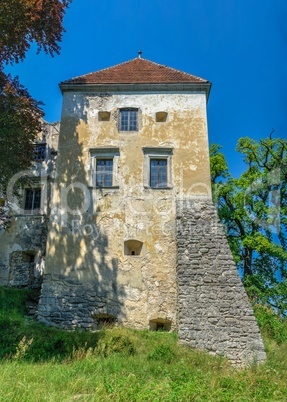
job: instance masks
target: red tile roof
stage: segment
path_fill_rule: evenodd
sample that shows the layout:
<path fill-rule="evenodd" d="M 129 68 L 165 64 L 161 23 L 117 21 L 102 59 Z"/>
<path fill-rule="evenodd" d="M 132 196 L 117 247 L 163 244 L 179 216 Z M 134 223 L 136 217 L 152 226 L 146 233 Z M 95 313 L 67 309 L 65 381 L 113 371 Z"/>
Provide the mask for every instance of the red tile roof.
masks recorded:
<path fill-rule="evenodd" d="M 140 84 L 189 83 L 208 83 L 208 81 L 199 77 L 150 61 L 139 57 L 120 64 L 101 70 L 67 80 L 60 84 L 134 84 L 138 83 Z"/>

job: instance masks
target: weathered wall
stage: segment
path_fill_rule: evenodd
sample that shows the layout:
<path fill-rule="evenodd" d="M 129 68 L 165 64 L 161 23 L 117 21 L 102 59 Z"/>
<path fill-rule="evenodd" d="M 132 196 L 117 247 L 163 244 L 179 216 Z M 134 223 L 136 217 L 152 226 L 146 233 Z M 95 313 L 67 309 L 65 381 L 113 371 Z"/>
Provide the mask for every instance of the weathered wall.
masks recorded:
<path fill-rule="evenodd" d="M 210 200 L 190 198 L 177 203 L 177 266 L 178 288 L 178 332 L 181 343 L 190 346 L 203 349 L 215 354 L 222 354 L 229 358 L 234 364 L 243 365 L 250 363 L 264 361 L 266 357 L 262 340 L 254 315 L 232 257 L 223 228 L 218 219 L 216 210 Z"/>
<path fill-rule="evenodd" d="M 41 207 L 37 214 L 28 215 L 24 209 L 24 193 L 10 201 L 10 206 L 12 201 L 16 204 L 10 209 L 11 223 L 6 231 L 0 229 L 0 284 L 19 287 L 40 287 L 44 268 L 47 237 L 47 215 L 49 215 L 50 185 L 53 173 L 55 169 L 55 154 L 58 144 L 59 124 L 50 124 L 43 122 L 43 131 L 38 135 L 37 142 L 46 144 L 46 160 L 39 162 L 33 162 L 29 172 L 27 172 L 37 187 L 41 187 Z M 29 255 L 33 257 L 34 262 L 28 263 Z"/>
<path fill-rule="evenodd" d="M 64 95 L 56 181 L 53 202 L 52 223 L 48 238 L 46 272 L 39 308 L 39 319 L 47 323 L 67 327 L 93 325 L 90 317 L 100 315 L 104 304 L 116 317 L 118 324 L 141 328 L 148 328 L 151 320 L 159 319 L 171 322 L 171 328 L 176 329 L 176 303 L 177 297 L 176 274 L 175 201 L 182 194 L 208 194 L 210 190 L 210 179 L 207 138 L 205 93 L 138 93 L 116 94 L 68 93 Z M 172 148 L 173 152 L 171 163 L 171 189 L 144 189 L 144 147 Z M 90 149 L 116 146 L 119 150 L 117 178 L 118 187 L 111 189 L 97 189 L 92 187 Z M 134 107 L 139 109 L 140 129 L 136 132 L 118 132 L 118 118 L 119 108 Z M 88 211 L 78 215 L 70 211 L 83 206 L 83 190 L 70 188 L 68 195 L 66 189 L 70 184 L 77 182 L 89 189 L 90 199 Z M 124 255 L 124 240 L 135 239 L 144 243 L 140 256 Z M 157 123 L 154 114 L 160 110 L 168 113 L 167 122 Z M 111 113 L 110 121 L 98 121 L 98 111 L 107 111 Z M 68 197 L 69 214 L 64 199 Z M 73 302 L 71 294 L 75 296 L 79 304 Z"/>

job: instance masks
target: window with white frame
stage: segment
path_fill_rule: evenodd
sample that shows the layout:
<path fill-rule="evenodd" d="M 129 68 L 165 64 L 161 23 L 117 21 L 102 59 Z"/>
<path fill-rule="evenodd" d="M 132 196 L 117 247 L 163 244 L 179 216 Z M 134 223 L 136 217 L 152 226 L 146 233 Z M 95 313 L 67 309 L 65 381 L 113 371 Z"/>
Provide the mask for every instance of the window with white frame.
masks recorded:
<path fill-rule="evenodd" d="M 105 159 L 99 159 L 99 157 L 96 161 L 96 186 L 99 187 L 112 187 L 113 179 L 113 159 L 109 159 L 103 158 Z"/>
<path fill-rule="evenodd" d="M 91 161 L 91 183 L 92 187 L 101 188 L 109 188 L 118 187 L 117 180 L 118 163 L 119 155 L 119 148 L 96 148 L 94 149 L 90 149 Z"/>
<path fill-rule="evenodd" d="M 25 190 L 24 209 L 25 213 L 30 214 L 39 213 L 41 206 L 41 188 L 27 188 Z"/>
<path fill-rule="evenodd" d="M 171 158 L 174 151 L 170 148 L 143 148 L 144 156 L 144 188 L 161 189 L 167 189 L 172 187 L 171 176 Z"/>
<path fill-rule="evenodd" d="M 155 158 L 157 159 L 150 158 L 150 187 L 155 188 L 166 188 L 167 186 L 167 159 L 161 159 Z"/>
<path fill-rule="evenodd" d="M 119 131 L 138 131 L 138 109 L 135 109 L 129 108 L 127 109 L 121 109 L 119 112 Z"/>

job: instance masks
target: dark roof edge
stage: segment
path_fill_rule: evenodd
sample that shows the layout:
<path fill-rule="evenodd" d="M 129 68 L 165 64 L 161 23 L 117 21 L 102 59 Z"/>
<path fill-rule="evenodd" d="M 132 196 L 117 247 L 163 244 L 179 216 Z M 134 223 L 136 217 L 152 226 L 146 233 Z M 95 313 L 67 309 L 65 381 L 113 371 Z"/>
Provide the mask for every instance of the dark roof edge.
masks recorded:
<path fill-rule="evenodd" d="M 208 80 L 207 82 L 189 83 L 186 82 L 182 83 L 155 83 L 117 84 L 81 84 L 60 82 L 59 86 L 62 93 L 69 91 L 86 92 L 110 92 L 114 93 L 121 92 L 160 92 L 164 91 L 171 92 L 175 91 L 177 92 L 200 91 L 204 91 L 206 94 L 207 102 L 209 97 L 210 91 L 212 85 Z"/>

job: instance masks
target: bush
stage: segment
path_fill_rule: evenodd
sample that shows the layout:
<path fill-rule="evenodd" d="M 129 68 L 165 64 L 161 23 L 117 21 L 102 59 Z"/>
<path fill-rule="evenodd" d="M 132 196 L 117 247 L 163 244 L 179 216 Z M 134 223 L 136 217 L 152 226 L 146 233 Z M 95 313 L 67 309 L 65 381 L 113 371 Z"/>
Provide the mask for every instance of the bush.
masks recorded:
<path fill-rule="evenodd" d="M 259 326 L 262 332 L 264 333 L 277 342 L 279 345 L 287 341 L 287 323 L 286 319 L 284 319 L 272 309 L 268 307 L 260 304 L 254 306 L 254 312 Z"/>
<path fill-rule="evenodd" d="M 170 363 L 174 359 L 175 355 L 173 351 L 169 345 L 168 345 L 161 344 L 157 346 L 147 355 L 148 360 L 163 361 L 161 362 Z"/>
<path fill-rule="evenodd" d="M 118 353 L 126 355 L 131 355 L 135 354 L 135 347 L 134 343 L 129 336 L 122 334 L 114 334 L 115 330 L 114 330 L 110 334 L 107 330 L 104 337 L 99 340 L 96 350 L 99 354 L 106 357 L 114 353 Z"/>

